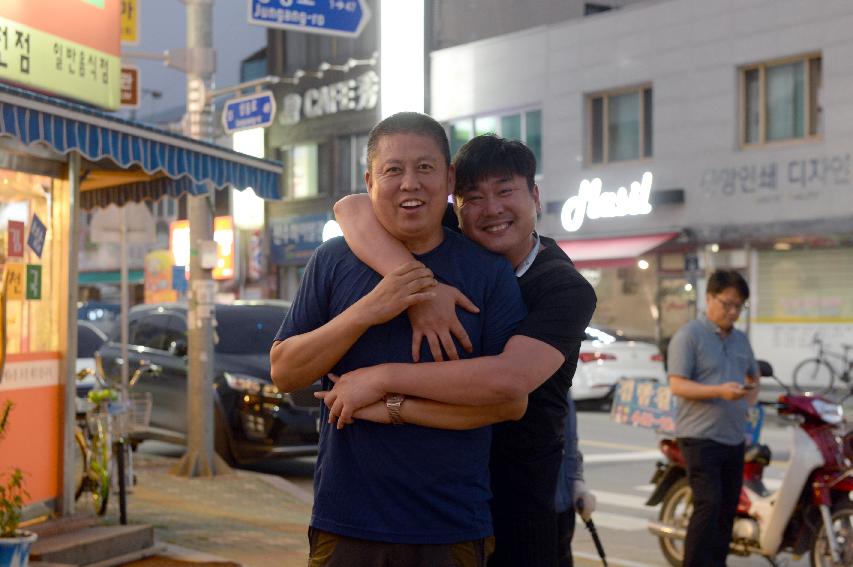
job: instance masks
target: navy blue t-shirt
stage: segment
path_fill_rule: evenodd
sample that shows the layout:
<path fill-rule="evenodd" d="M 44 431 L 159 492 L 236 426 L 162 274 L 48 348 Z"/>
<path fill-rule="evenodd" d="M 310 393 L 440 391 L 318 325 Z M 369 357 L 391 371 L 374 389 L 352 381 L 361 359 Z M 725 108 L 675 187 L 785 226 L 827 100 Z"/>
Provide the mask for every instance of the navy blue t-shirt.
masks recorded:
<path fill-rule="evenodd" d="M 412 425 L 392 426 L 359 420 L 339 431 L 326 423 L 328 412 L 322 407 L 319 451 L 315 473 L 315 496 L 311 527 L 349 537 L 395 543 L 424 544 L 446 544 L 483 538 L 493 533 L 489 507 L 490 490 L 488 469 L 491 427 L 465 431 L 451 431 Z M 506 260 L 483 249 L 454 232 L 445 229 L 443 242 L 430 252 L 416 257 L 432 270 L 438 280 L 458 288 L 482 310 L 477 316 L 457 308 L 457 313 L 475 348 L 468 354 L 456 345 L 462 358 L 498 354 L 526 313 L 512 269 Z M 314 330 L 331 320 L 373 289 L 381 277 L 354 256 L 342 237 L 325 242 L 309 260 L 301 286 L 275 340 L 282 340 Z M 411 363 L 412 328 L 405 312 L 387 323 L 370 328 L 353 346 L 332 370 L 337 374 L 385 362 Z M 427 345 L 422 345 L 421 360 L 432 361 Z M 323 388 L 331 389 L 332 383 L 323 376 Z"/>

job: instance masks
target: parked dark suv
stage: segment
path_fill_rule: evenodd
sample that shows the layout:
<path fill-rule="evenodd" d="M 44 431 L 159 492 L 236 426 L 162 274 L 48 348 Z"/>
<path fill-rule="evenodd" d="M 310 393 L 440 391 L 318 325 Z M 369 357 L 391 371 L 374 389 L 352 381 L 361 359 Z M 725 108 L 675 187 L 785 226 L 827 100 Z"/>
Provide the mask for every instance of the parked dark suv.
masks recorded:
<path fill-rule="evenodd" d="M 214 407 L 216 451 L 228 462 L 245 463 L 268 457 L 288 457 L 317 454 L 319 403 L 312 395 L 319 387 L 319 382 L 304 390 L 292 394 L 282 393 L 271 383 L 269 350 L 290 304 L 282 301 L 239 301 L 232 304 L 215 306 Z M 129 344 L 130 374 L 140 367 L 147 369 L 131 387 L 131 393 L 150 392 L 153 400 L 150 427 L 134 436 L 135 440 L 154 439 L 183 444 L 187 441 L 187 309 L 185 304 L 153 304 L 133 307 L 129 314 Z M 120 346 L 116 333 L 99 351 L 101 370 L 111 380 L 120 381 Z"/>

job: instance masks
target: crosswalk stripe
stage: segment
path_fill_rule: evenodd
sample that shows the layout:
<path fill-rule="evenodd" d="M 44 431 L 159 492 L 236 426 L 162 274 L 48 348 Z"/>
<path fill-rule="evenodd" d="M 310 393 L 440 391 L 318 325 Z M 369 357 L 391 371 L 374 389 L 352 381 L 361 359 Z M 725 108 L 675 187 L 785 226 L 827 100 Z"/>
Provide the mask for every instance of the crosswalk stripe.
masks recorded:
<path fill-rule="evenodd" d="M 639 451 L 624 453 L 616 453 L 600 454 L 584 455 L 584 464 L 608 463 L 653 460 L 661 458 L 660 451 L 655 450 L 653 451 Z"/>
<path fill-rule="evenodd" d="M 615 449 L 620 449 L 628 451 L 635 451 L 648 449 L 648 446 L 637 445 L 618 443 L 603 441 L 584 439 L 579 439 L 578 443 L 582 446 Z"/>
<path fill-rule="evenodd" d="M 598 503 L 620 507 L 641 510 L 653 510 L 653 508 L 645 505 L 647 498 L 643 497 L 619 493 L 598 490 L 593 488 L 592 492 L 595 496 Z"/>

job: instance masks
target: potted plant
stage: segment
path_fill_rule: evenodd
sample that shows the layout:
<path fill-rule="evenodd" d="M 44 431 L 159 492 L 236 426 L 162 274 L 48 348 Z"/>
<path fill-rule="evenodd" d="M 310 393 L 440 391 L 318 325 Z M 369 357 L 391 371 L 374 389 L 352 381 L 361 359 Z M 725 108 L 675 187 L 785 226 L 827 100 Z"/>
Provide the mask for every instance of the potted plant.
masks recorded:
<path fill-rule="evenodd" d="M 36 538 L 36 534 L 18 529 L 21 518 L 24 500 L 28 495 L 23 486 L 23 473 L 19 468 L 15 468 L 11 474 L 0 476 L 0 567 L 26 567 L 28 563 L 29 552 Z M 8 399 L 0 414 L 0 441 L 4 436 L 13 404 Z"/>

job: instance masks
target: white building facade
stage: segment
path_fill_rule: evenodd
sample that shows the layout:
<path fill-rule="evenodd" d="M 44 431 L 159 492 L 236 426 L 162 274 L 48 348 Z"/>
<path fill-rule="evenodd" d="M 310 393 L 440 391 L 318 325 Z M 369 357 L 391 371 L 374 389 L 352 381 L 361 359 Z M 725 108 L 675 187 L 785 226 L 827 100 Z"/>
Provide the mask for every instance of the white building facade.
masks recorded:
<path fill-rule="evenodd" d="M 447 125 L 455 148 L 472 135 L 489 131 L 526 141 L 538 153 L 543 210 L 539 231 L 560 241 L 595 286 L 600 300 L 594 323 L 635 336 L 653 337 L 664 345 L 673 332 L 705 307 L 704 280 L 714 267 L 741 269 L 752 287 L 749 310 L 741 317 L 758 357 L 772 362 L 782 380 L 789 380 L 796 364 L 814 353 L 811 341 L 816 332 L 833 351 L 853 342 L 853 102 L 853 35 L 853 3 L 845 0 L 652 0 L 622 9 L 526 30 L 431 53 L 431 114 Z"/>

